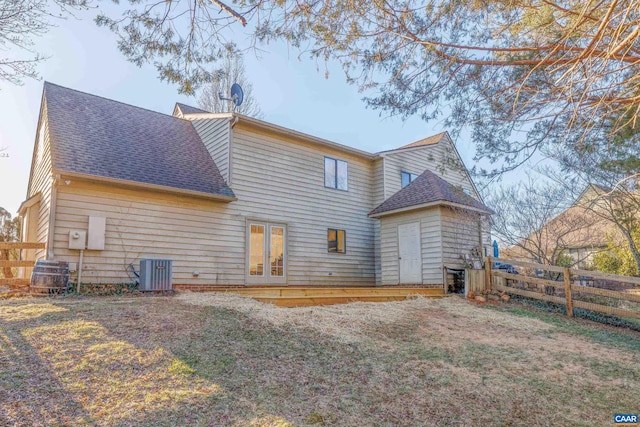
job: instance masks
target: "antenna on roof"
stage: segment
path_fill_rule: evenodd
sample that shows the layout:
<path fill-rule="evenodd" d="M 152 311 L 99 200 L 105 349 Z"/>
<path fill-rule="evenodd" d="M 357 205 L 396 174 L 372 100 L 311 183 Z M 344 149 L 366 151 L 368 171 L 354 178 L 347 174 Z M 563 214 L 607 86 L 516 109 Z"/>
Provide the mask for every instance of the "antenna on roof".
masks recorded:
<path fill-rule="evenodd" d="M 234 105 L 233 110 L 235 113 L 236 108 L 242 104 L 244 95 L 242 89 L 240 85 L 234 82 L 230 89 L 230 98 L 223 97 L 222 92 L 218 94 L 220 100 L 225 100 L 233 102 Z"/>

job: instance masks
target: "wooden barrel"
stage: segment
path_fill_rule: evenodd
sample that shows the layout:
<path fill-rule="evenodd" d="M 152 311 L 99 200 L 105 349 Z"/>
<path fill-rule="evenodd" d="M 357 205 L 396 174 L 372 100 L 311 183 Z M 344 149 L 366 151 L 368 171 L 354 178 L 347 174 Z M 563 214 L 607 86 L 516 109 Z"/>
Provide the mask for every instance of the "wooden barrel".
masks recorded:
<path fill-rule="evenodd" d="M 69 263 L 66 261 L 38 260 L 35 265 L 31 276 L 30 287 L 30 293 L 33 295 L 42 295 L 59 294 L 64 292 L 68 289 L 69 275 Z"/>

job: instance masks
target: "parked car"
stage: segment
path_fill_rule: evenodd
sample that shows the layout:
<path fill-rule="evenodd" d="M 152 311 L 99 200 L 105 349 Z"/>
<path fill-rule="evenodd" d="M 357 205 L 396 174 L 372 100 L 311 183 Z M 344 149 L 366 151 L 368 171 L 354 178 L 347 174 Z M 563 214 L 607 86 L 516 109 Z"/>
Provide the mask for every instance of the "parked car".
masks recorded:
<path fill-rule="evenodd" d="M 512 274 L 519 274 L 519 273 L 515 267 L 511 264 L 501 264 L 497 266 L 497 269 L 502 270 L 507 273 Z"/>

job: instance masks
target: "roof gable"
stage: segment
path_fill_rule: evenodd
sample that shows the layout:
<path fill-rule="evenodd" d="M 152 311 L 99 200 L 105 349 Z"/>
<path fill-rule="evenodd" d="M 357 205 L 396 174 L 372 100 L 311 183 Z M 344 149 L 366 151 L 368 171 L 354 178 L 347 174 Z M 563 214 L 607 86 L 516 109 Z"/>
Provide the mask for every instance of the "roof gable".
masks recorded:
<path fill-rule="evenodd" d="M 615 190 L 611 188 L 609 188 L 593 183 L 589 183 L 587 187 L 583 191 L 576 199 L 572 206 L 588 206 L 593 205 L 594 202 L 608 194 L 612 194 Z"/>
<path fill-rule="evenodd" d="M 400 152 L 411 149 L 415 149 L 423 147 L 433 146 L 438 144 L 443 141 L 452 141 L 448 134 L 449 133 L 445 131 L 439 133 L 405 145 L 392 149 L 382 151 L 377 153 L 379 155 L 392 154 L 395 152 Z"/>
<path fill-rule="evenodd" d="M 31 164 L 30 168 L 30 172 L 27 190 L 27 198 L 31 198 L 35 193 L 34 187 L 37 170 L 43 168 L 51 173 L 52 165 L 52 156 L 50 152 L 51 148 L 50 145 L 46 145 L 46 140 L 48 136 L 47 115 L 45 99 L 43 90 L 39 115 L 37 125 Z M 45 150 L 49 150 L 49 152 L 45 154 Z M 46 164 L 42 164 L 43 160 Z"/>
<path fill-rule="evenodd" d="M 377 216 L 384 213 L 413 207 L 418 208 L 423 205 L 434 204 L 454 204 L 464 206 L 487 213 L 494 213 L 481 202 L 466 194 L 460 189 L 454 186 L 427 169 L 421 175 L 408 185 L 390 197 L 368 214 L 371 216 Z"/>
<path fill-rule="evenodd" d="M 447 136 L 447 132 L 443 132 L 436 134 L 420 140 L 397 148 L 398 149 L 402 149 L 418 147 L 436 144 L 440 142 L 443 138 Z"/>
<path fill-rule="evenodd" d="M 440 150 L 444 150 L 446 158 L 442 158 L 438 165 L 431 165 L 426 167 L 438 171 L 440 175 L 444 175 L 446 171 L 453 168 L 457 169 L 459 168 L 465 179 L 472 187 L 475 197 L 482 201 L 483 199 L 455 144 L 447 131 L 444 131 L 420 140 L 400 147 L 395 149 L 379 152 L 378 155 L 382 157 L 392 157 L 416 151 L 431 152 L 435 155 Z"/>
<path fill-rule="evenodd" d="M 177 117 L 180 117 L 187 114 L 209 114 L 210 112 L 205 110 L 194 107 L 184 104 L 180 103 L 176 103 L 174 108 L 173 115 Z"/>
<path fill-rule="evenodd" d="M 233 192 L 226 184 L 193 126 L 189 121 L 59 86 L 45 82 L 44 93 L 48 119 L 53 168 L 57 172 L 68 172 L 160 186 L 225 197 L 234 197 Z"/>

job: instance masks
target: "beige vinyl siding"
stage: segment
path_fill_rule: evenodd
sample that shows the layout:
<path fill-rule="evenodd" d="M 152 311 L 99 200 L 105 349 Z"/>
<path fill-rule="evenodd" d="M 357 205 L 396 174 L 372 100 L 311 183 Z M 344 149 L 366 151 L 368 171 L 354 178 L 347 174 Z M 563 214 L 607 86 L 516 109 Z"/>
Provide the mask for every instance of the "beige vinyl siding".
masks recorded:
<path fill-rule="evenodd" d="M 230 126 L 228 117 L 219 119 L 193 119 L 192 123 L 210 154 L 226 183 L 230 183 L 229 143 L 230 137 Z"/>
<path fill-rule="evenodd" d="M 442 239 L 443 261 L 445 266 L 451 268 L 464 268 L 464 263 L 460 256 L 464 254 L 469 254 L 472 249 L 481 245 L 481 234 L 479 222 L 480 219 L 478 214 L 472 212 L 456 210 L 442 207 L 440 209 L 442 221 Z"/>
<path fill-rule="evenodd" d="M 376 285 L 382 285 L 382 266 L 381 249 L 382 251 L 380 236 L 381 236 L 380 223 L 377 219 L 374 223 L 373 228 L 374 236 L 373 234 L 374 244 L 374 261 L 375 273 Z"/>
<path fill-rule="evenodd" d="M 374 208 L 381 204 L 388 197 L 385 197 L 385 158 L 379 158 L 374 161 L 373 166 L 373 178 L 372 182 L 373 188 L 373 206 Z"/>
<path fill-rule="evenodd" d="M 288 266 L 287 283 L 293 285 L 310 285 L 336 283 L 347 285 L 371 285 L 375 282 L 374 221 L 366 216 L 372 208 L 372 198 L 371 181 L 373 173 L 371 161 L 327 147 L 323 150 L 316 145 L 248 127 L 241 122 L 234 128 L 232 147 L 233 159 L 233 189 L 239 201 L 233 203 L 233 209 L 242 218 L 288 224 Z M 348 162 L 348 192 L 324 187 L 324 156 Z M 327 248 L 327 228 L 346 230 L 346 254 L 328 253 Z"/>
<path fill-rule="evenodd" d="M 492 255 L 493 252 L 491 232 L 491 227 L 490 216 L 484 215 L 481 219 L 482 241 L 482 245 L 485 249 L 482 255 Z"/>
<path fill-rule="evenodd" d="M 34 216 L 34 220 L 29 222 L 35 226 L 36 230 L 28 230 L 29 238 L 34 238 L 36 242 L 48 242 L 52 191 L 54 183 L 52 173 L 52 163 L 50 139 L 48 124 L 46 105 L 43 98 L 42 109 L 38 128 L 35 141 L 27 199 L 31 198 L 39 193 L 41 194 L 40 202 L 36 204 L 29 210 L 29 214 Z M 28 258 L 37 260 L 47 258 L 47 252 L 49 248 L 29 251 Z"/>
<path fill-rule="evenodd" d="M 399 283 L 398 236 L 398 225 L 408 223 L 419 222 L 421 233 L 422 269 L 422 284 L 442 284 L 442 236 L 440 228 L 440 211 L 438 207 L 380 218 L 382 281 L 382 285 L 394 285 Z"/>
<path fill-rule="evenodd" d="M 373 187 L 373 200 L 372 207 L 375 208 L 384 201 L 384 158 L 379 158 L 374 161 L 373 168 L 373 175 L 372 179 Z M 374 222 L 374 246 L 375 266 L 376 284 L 381 286 L 382 282 L 381 252 L 380 229 L 380 221 L 376 220 Z"/>
<path fill-rule="evenodd" d="M 479 199 L 471 182 L 469 176 L 452 143 L 448 138 L 443 138 L 439 143 L 425 146 L 384 153 L 384 195 L 386 200 L 401 189 L 401 171 L 420 175 L 424 170 L 428 169 L 454 186 L 459 186 L 470 191 L 473 196 Z"/>
<path fill-rule="evenodd" d="M 239 285 L 244 283 L 244 224 L 230 208 L 230 204 L 183 196 L 176 196 L 143 190 L 131 190 L 73 180 L 70 186 L 61 186 L 58 191 L 54 242 L 57 259 L 78 263 L 79 251 L 67 250 L 69 230 L 87 230 L 89 215 L 106 216 L 106 238 L 104 251 L 85 251 L 83 275 L 83 282 L 115 282 L 130 281 L 124 268 L 131 262 L 139 269 L 139 260 L 143 258 L 168 258 L 173 260 L 173 281 L 177 284 Z M 191 274 L 195 271 L 201 273 L 197 278 Z"/>

